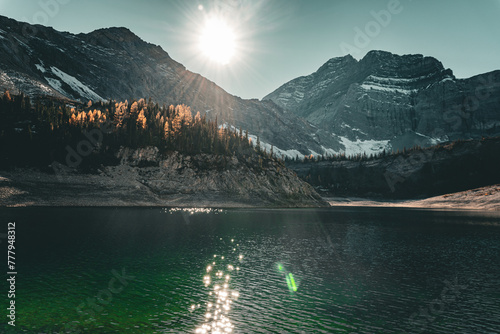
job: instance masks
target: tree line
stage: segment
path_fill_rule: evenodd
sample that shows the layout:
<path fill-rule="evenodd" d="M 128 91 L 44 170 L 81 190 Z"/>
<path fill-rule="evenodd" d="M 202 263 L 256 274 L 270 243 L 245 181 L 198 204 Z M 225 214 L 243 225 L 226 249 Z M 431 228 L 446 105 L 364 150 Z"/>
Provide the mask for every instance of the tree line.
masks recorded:
<path fill-rule="evenodd" d="M 347 161 L 354 162 L 359 162 L 376 160 L 388 157 L 406 156 L 413 152 L 420 152 L 428 150 L 436 150 L 443 149 L 445 145 L 453 145 L 464 142 L 465 140 L 459 139 L 454 141 L 437 144 L 430 147 L 423 147 L 419 145 L 415 145 L 409 149 L 405 147 L 401 150 L 399 149 L 390 151 L 385 149 L 379 152 L 367 154 L 366 152 L 354 154 L 346 154 L 343 152 L 336 154 L 311 155 L 290 157 L 285 157 L 284 162 L 289 164 L 304 163 L 333 162 Z"/>
<path fill-rule="evenodd" d="M 122 102 L 112 101 L 82 104 L 77 102 L 48 97 L 37 98 L 34 102 L 27 96 L 23 94 L 12 96 L 7 90 L 0 99 L 0 116 L 2 120 L 0 124 L 0 167 L 7 167 L 31 165 L 40 167 L 45 166 L 54 160 L 63 159 L 67 147 L 75 147 L 90 131 L 105 129 L 102 133 L 103 139 L 93 154 L 94 163 L 113 163 L 113 157 L 119 148 L 123 146 L 133 148 L 155 146 L 164 154 L 173 151 L 189 154 L 207 153 L 226 156 L 255 157 L 262 159 L 272 159 L 272 155 L 261 150 L 259 145 L 253 145 L 248 137 L 248 132 L 225 126 L 219 126 L 217 120 L 209 120 L 198 112 L 194 115 L 187 105 L 162 105 L 143 99 Z"/>

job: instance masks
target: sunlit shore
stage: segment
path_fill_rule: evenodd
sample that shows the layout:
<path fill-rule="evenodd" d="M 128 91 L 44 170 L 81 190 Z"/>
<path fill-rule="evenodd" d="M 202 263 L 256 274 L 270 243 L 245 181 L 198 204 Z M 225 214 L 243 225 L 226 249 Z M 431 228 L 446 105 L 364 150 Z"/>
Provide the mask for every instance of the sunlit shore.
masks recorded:
<path fill-rule="evenodd" d="M 461 192 L 431 197 L 426 199 L 406 200 L 367 199 L 354 197 L 344 198 L 325 198 L 331 206 L 346 206 L 369 207 L 398 207 L 419 208 L 442 209 L 480 210 L 500 211 L 500 185 L 494 185 Z"/>

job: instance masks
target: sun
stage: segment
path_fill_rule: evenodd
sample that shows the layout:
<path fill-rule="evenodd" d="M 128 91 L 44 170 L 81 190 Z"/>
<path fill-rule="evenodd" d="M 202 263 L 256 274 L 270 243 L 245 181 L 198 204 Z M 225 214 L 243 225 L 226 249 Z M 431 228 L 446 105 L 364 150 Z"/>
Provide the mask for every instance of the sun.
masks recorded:
<path fill-rule="evenodd" d="M 236 45 L 235 36 L 233 30 L 228 26 L 226 22 L 220 19 L 213 18 L 206 21 L 200 36 L 200 49 L 203 54 L 211 60 L 220 64 L 224 65 L 229 64 L 235 53 Z"/>

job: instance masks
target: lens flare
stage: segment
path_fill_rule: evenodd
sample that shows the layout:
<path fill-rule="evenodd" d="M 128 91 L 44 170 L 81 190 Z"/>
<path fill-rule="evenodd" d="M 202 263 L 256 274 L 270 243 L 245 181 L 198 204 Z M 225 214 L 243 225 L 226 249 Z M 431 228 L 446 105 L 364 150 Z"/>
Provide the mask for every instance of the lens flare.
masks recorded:
<path fill-rule="evenodd" d="M 277 263 L 277 268 L 279 272 L 284 273 L 286 282 L 289 290 L 291 292 L 295 292 L 299 289 L 298 288 L 292 273 L 291 272 L 287 274 L 285 273 L 285 269 L 281 263 Z"/>

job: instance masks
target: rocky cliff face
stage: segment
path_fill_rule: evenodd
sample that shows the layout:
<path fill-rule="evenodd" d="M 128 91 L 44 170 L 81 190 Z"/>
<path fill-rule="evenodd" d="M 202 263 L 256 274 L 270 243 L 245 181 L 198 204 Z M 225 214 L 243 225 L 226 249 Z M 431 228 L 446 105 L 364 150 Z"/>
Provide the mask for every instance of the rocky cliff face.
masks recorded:
<path fill-rule="evenodd" d="M 156 146 L 139 149 L 122 148 L 117 155 L 121 163 L 114 166 L 102 166 L 96 174 L 83 174 L 75 173 L 52 175 L 32 170 L 19 169 L 12 171 L 2 171 L 0 175 L 0 206 L 56 205 L 61 206 L 157 206 L 206 207 L 309 207 L 328 206 L 310 185 L 298 178 L 296 174 L 275 160 L 265 159 L 260 161 L 254 157 L 245 159 L 204 154 L 189 156 L 174 152 L 166 156 L 161 156 Z"/>
<path fill-rule="evenodd" d="M 279 162 L 268 159 L 260 160 L 256 157 L 243 158 L 218 156 L 206 154 L 200 154 L 192 156 L 186 156 L 175 152 L 164 158 L 159 157 L 156 147 L 136 150 L 124 149 L 118 153 L 122 163 L 117 167 L 108 167 L 106 172 L 112 175 L 123 170 L 123 166 L 133 166 L 129 171 L 133 177 L 161 198 L 175 197 L 181 195 L 194 197 L 204 201 L 218 199 L 228 200 L 250 206 L 316 206 L 325 204 L 311 186 L 298 178 L 295 174 Z M 156 162 L 157 166 L 143 167 L 147 165 L 151 165 Z M 143 168 L 133 168 L 142 164 Z"/>
<path fill-rule="evenodd" d="M 471 138 L 483 135 L 494 135 L 500 133 L 500 70 L 467 79 L 456 79 L 451 70 L 447 69 L 436 59 L 419 55 L 409 55 L 401 56 L 381 51 L 371 51 L 362 60 L 357 61 L 350 56 L 331 59 L 316 72 L 308 76 L 292 80 L 264 98 L 271 101 L 305 118 L 310 122 L 330 133 L 347 149 L 351 146 L 363 147 L 363 141 L 368 152 L 409 147 L 417 144 L 425 146 L 459 138 Z"/>
<path fill-rule="evenodd" d="M 188 104 L 194 113 L 198 111 L 209 119 L 218 119 L 219 124 L 224 124 L 248 130 L 254 141 L 258 135 L 263 145 L 269 148 L 274 145 L 274 152 L 295 154 L 300 153 L 307 154 L 312 150 L 320 152 L 322 145 L 329 146 L 331 141 L 328 137 L 322 142 L 314 135 L 319 131 L 303 119 L 287 112 L 271 101 L 245 100 L 227 93 L 214 83 L 195 73 L 190 72 L 182 65 L 171 58 L 161 47 L 147 43 L 125 28 L 100 29 L 90 33 L 76 35 L 37 25 L 33 26 L 0 16 L 0 90 L 10 90 L 14 92 L 23 92 L 31 96 L 50 95 L 85 102 L 89 100 L 113 100 L 122 101 L 133 98 L 150 98 L 161 104 Z"/>

